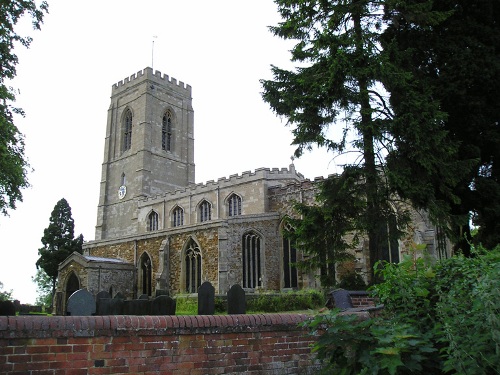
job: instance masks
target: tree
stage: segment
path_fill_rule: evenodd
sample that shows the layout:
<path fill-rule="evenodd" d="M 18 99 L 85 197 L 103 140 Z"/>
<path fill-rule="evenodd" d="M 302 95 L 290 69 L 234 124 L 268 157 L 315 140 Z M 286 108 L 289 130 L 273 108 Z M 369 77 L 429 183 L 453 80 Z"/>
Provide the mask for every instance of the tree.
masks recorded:
<path fill-rule="evenodd" d="M 59 264 L 75 251 L 82 254 L 83 236 L 80 234 L 76 239 L 74 236 L 74 221 L 71 214 L 71 209 L 67 201 L 64 198 L 58 201 L 51 214 L 49 226 L 44 231 L 44 235 L 41 240 L 44 246 L 38 250 L 40 256 L 36 263 L 37 269 L 41 268 L 51 280 L 52 286 L 52 296 L 54 295 L 58 274 L 58 268 Z"/>
<path fill-rule="evenodd" d="M 276 36 L 299 41 L 291 51 L 293 62 L 300 63 L 293 72 L 272 66 L 274 80 L 262 80 L 263 98 L 278 115 L 286 117 L 289 125 L 293 125 L 294 144 L 298 146 L 294 154 L 298 157 L 313 144 L 326 147 L 329 151 L 341 153 L 352 147 L 360 153 L 360 158 L 350 166 L 359 172 L 359 183 L 364 188 L 359 192 L 366 203 L 364 214 L 356 220 L 358 229 L 366 231 L 369 239 L 369 251 L 371 265 L 381 259 L 390 260 L 388 222 L 395 214 L 390 205 L 390 199 L 383 173 L 384 151 L 390 149 L 391 138 L 390 131 L 393 115 L 388 102 L 387 93 L 382 84 L 384 76 L 383 64 L 385 56 L 380 47 L 380 41 L 384 28 L 384 1 L 328 1 L 314 0 L 302 1 L 276 0 L 279 12 L 284 20 L 271 30 Z M 329 127 L 343 122 L 343 134 L 339 140 L 330 139 L 328 132 Z M 348 144 L 348 135 L 355 139 Z"/>
<path fill-rule="evenodd" d="M 456 244 L 456 249 L 467 255 L 470 251 L 470 243 L 479 242 L 491 249 L 500 242 L 500 164 L 500 64 L 500 4 L 494 0 L 469 1 L 465 0 L 434 0 L 428 10 L 447 15 L 429 23 L 429 18 L 417 17 L 406 9 L 400 9 L 396 22 L 391 22 L 385 33 L 385 41 L 394 47 L 389 59 L 393 68 L 411 76 L 415 85 L 428 93 L 429 102 L 437 103 L 445 116 L 439 120 L 442 127 L 439 132 L 429 132 L 431 136 L 421 139 L 407 137 L 413 126 L 400 126 L 397 130 L 403 141 L 397 143 L 397 151 L 389 167 L 400 177 L 392 180 L 392 185 L 401 196 L 409 198 L 416 206 L 429 209 L 435 221 L 450 229 L 449 233 Z M 394 88 L 391 92 L 391 104 L 398 117 L 415 118 L 423 106 L 413 106 L 406 89 Z M 452 162 L 445 163 L 440 151 L 447 147 L 452 150 Z M 470 224 L 472 219 L 473 224 L 479 226 L 478 235 L 472 238 Z M 434 146 L 436 136 L 448 146 Z M 446 186 L 441 182 L 447 178 L 453 182 Z M 441 163 L 445 168 L 435 167 Z"/>
<path fill-rule="evenodd" d="M 37 292 L 38 296 L 35 302 L 37 305 L 44 306 L 47 310 L 52 304 L 52 279 L 41 269 L 37 269 L 36 276 L 32 277 L 32 281 L 37 285 Z"/>
<path fill-rule="evenodd" d="M 300 219 L 289 218 L 288 222 L 293 229 L 285 234 L 293 241 L 299 244 L 301 251 L 305 256 L 303 260 L 298 262 L 298 266 L 304 269 L 313 270 L 319 269 L 321 285 L 325 287 L 331 287 L 337 284 L 335 268 L 337 263 L 354 259 L 349 250 L 354 248 L 359 243 L 359 226 L 357 222 L 364 212 L 366 204 L 358 190 L 363 188 L 359 181 L 358 170 L 350 168 L 340 176 L 331 176 L 322 182 L 322 187 L 316 197 L 318 205 L 308 205 L 301 203 L 296 203 L 294 208 L 300 215 Z M 349 240 L 345 235 L 351 234 Z"/>
<path fill-rule="evenodd" d="M 15 92 L 13 88 L 7 85 L 6 81 L 12 79 L 16 76 L 16 66 L 18 62 L 18 58 L 12 51 L 16 42 L 28 48 L 32 40 L 30 37 L 23 37 L 14 32 L 14 27 L 22 16 L 27 12 L 32 17 L 34 29 L 40 29 L 44 13 L 48 11 L 48 4 L 44 0 L 38 7 L 34 0 L 13 0 L 0 2 L 0 12 L 2 16 L 0 20 L 0 54 L 1 58 L 0 65 L 0 212 L 7 216 L 7 209 L 15 209 L 17 201 L 22 201 L 22 194 L 21 189 L 29 186 L 27 179 L 27 172 L 29 166 L 24 154 L 24 138 L 14 123 L 14 114 L 25 115 L 20 108 L 13 107 L 12 104 L 15 100 Z"/>
<path fill-rule="evenodd" d="M 4 291 L 3 288 L 3 284 L 4 283 L 0 282 L 0 301 L 6 301 L 11 299 L 12 297 L 12 290 L 10 291 Z"/>

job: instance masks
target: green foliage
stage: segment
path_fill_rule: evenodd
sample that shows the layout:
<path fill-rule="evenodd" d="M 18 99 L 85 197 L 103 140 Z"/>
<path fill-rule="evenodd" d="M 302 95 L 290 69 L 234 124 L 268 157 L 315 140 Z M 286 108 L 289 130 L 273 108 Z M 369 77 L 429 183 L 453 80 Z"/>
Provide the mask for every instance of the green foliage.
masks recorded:
<path fill-rule="evenodd" d="M 317 316 L 313 321 L 306 324 L 315 332 L 321 332 L 321 336 L 314 345 L 314 350 L 317 354 L 318 358 L 327 364 L 322 371 L 326 374 L 332 373 L 345 375 L 356 374 L 405 374 L 409 373 L 422 374 L 432 374 L 434 370 L 430 364 L 434 363 L 435 349 L 430 338 L 430 334 L 422 333 L 409 324 L 388 319 L 373 319 L 360 320 L 354 315 L 341 315 L 338 310 L 332 310 L 330 314 Z"/>
<path fill-rule="evenodd" d="M 340 176 L 331 176 L 320 184 L 320 191 L 316 197 L 318 205 L 310 206 L 297 202 L 294 207 L 300 219 L 289 218 L 287 220 L 293 230 L 288 231 L 287 235 L 300 249 L 305 256 L 303 260 L 298 262 L 297 266 L 303 269 L 312 270 L 320 269 L 320 278 L 322 286 L 329 287 L 336 285 L 335 265 L 340 262 L 354 259 L 350 251 L 360 242 L 357 233 L 362 229 L 361 218 L 366 208 L 366 201 L 362 197 L 359 171 L 354 168 L 349 168 Z M 351 234 L 349 239 L 345 236 Z"/>
<path fill-rule="evenodd" d="M 500 27 L 500 3 L 496 0 L 436 0 L 415 2 L 407 1 L 394 2 L 395 9 L 386 16 L 396 22 L 389 22 L 381 43 L 387 52 L 387 75 L 384 83 L 391 93 L 391 105 L 394 111 L 396 123 L 393 132 L 396 138 L 396 149 L 389 155 L 388 164 L 392 173 L 391 184 L 402 197 L 411 199 L 414 206 L 427 208 L 435 221 L 449 229 L 457 248 L 469 255 L 470 247 L 470 213 L 474 224 L 480 227 L 479 234 L 473 241 L 492 248 L 500 242 L 500 190 L 498 161 L 500 157 L 500 129 L 498 125 L 500 108 Z M 432 137 L 421 137 L 431 133 Z M 399 81 L 392 77 L 402 77 Z M 426 120 L 434 117 L 434 121 Z"/>
<path fill-rule="evenodd" d="M 260 294 L 256 296 L 247 297 L 247 312 L 271 313 L 288 311 L 309 310 L 317 309 L 324 306 L 325 299 L 321 292 L 310 289 L 293 292 L 289 292 L 277 294 Z"/>
<path fill-rule="evenodd" d="M 37 298 L 35 302 L 36 305 L 43 306 L 47 311 L 52 304 L 52 279 L 41 269 L 37 269 L 36 276 L 32 277 L 32 281 L 37 285 Z"/>
<path fill-rule="evenodd" d="M 12 79 L 16 76 L 16 66 L 18 62 L 18 58 L 12 51 L 17 42 L 28 48 L 32 39 L 28 37 L 24 37 L 14 32 L 14 28 L 22 16 L 27 13 L 31 16 L 34 29 L 40 29 L 44 13 L 47 12 L 48 6 L 44 0 L 38 7 L 35 1 L 29 0 L 13 0 L 0 2 L 0 41 L 0 54 L 1 58 L 0 65 L 0 212 L 7 216 L 7 209 L 15 209 L 17 201 L 22 201 L 22 189 L 29 186 L 27 179 L 28 162 L 24 155 L 24 139 L 22 135 L 14 124 L 14 114 L 24 115 L 22 110 L 11 105 L 16 99 L 14 89 L 6 85 L 6 81 Z"/>
<path fill-rule="evenodd" d="M 196 297 L 189 296 L 189 295 L 180 294 L 175 297 L 176 305 L 176 315 L 197 315 L 198 311 L 198 301 Z"/>
<path fill-rule="evenodd" d="M 442 349 L 445 356 L 445 370 L 455 370 L 460 373 L 473 374 L 499 374 L 500 364 L 500 248 L 485 254 L 476 253 L 474 257 L 466 258 L 460 255 L 445 262 L 436 270 L 436 276 L 439 280 L 436 287 L 439 298 L 436 308 L 439 319 L 442 325 L 442 340 L 448 344 Z"/>
<path fill-rule="evenodd" d="M 74 221 L 71 214 L 71 208 L 64 198 L 58 201 L 51 214 L 49 226 L 44 231 L 44 235 L 41 240 L 44 247 L 37 250 L 40 256 L 36 263 L 37 268 L 41 268 L 52 281 L 52 296 L 55 290 L 56 281 L 58 276 L 58 268 L 59 264 L 75 251 L 82 254 L 83 236 L 80 234 L 76 239 L 74 236 Z"/>
<path fill-rule="evenodd" d="M 497 374 L 500 367 L 500 247 L 487 253 L 482 248 L 471 259 L 461 255 L 433 263 L 426 257 L 409 256 L 399 264 L 384 263 L 377 271 L 383 281 L 371 288 L 384 306 L 384 311 L 379 315 L 359 322 L 354 315 L 344 316 L 335 311 L 328 315 L 320 315 L 308 324 L 313 333 L 319 333 L 320 337 L 314 349 L 327 366 L 327 371 L 342 374 Z"/>
<path fill-rule="evenodd" d="M 4 291 L 3 288 L 4 287 L 2 282 L 0 280 L 0 301 L 4 301 L 11 300 L 12 298 L 12 290 L 10 291 Z"/>
<path fill-rule="evenodd" d="M 343 276 L 341 279 L 340 283 L 338 285 L 339 288 L 352 291 L 357 291 L 366 290 L 367 286 L 361 275 L 357 272 L 355 271 L 351 271 Z"/>

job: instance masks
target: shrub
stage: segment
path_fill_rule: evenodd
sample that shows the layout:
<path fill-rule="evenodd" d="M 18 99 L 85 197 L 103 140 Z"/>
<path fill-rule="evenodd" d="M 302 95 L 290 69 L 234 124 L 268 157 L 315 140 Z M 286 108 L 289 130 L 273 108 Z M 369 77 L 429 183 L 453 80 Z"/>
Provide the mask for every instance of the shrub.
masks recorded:
<path fill-rule="evenodd" d="M 335 311 L 328 315 L 320 315 L 308 324 L 313 333 L 321 333 L 314 349 L 325 363 L 327 370 L 342 374 L 474 374 L 499 374 L 500 360 L 500 247 L 489 252 L 479 251 L 471 258 L 456 256 L 434 264 L 427 258 L 407 258 L 399 264 L 377 264 L 377 273 L 383 281 L 371 288 L 386 308 L 381 315 L 360 322 L 354 317 L 344 317 Z"/>

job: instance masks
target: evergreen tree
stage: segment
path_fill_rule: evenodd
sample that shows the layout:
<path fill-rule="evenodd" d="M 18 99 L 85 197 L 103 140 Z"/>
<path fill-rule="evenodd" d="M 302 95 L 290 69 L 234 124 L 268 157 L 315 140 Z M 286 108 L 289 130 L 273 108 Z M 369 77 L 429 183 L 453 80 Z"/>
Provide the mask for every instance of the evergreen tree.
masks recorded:
<path fill-rule="evenodd" d="M 397 152 L 392 155 L 389 166 L 397 178 L 392 179 L 393 186 L 400 195 L 411 199 L 416 206 L 429 209 L 435 221 L 449 229 L 457 249 L 469 255 L 471 242 L 470 221 L 479 226 L 478 234 L 472 241 L 481 242 L 490 249 L 500 242 L 500 164 L 500 68 L 500 3 L 495 0 L 470 1 L 466 0 L 435 0 L 423 11 L 437 13 L 446 16 L 435 19 L 423 17 L 406 9 L 401 9 L 386 30 L 384 41 L 394 47 L 389 61 L 394 69 L 411 76 L 414 84 L 422 92 L 427 91 L 427 103 L 436 104 L 445 116 L 439 119 L 433 129 L 429 128 L 426 138 L 409 137 L 413 127 L 412 119 L 418 118 L 422 105 L 413 103 L 409 97 L 407 87 L 401 87 L 391 90 L 391 103 L 397 116 L 406 120 L 395 130 L 402 141 L 397 144 Z M 443 150 L 450 151 L 451 158 L 443 156 Z"/>
<path fill-rule="evenodd" d="M 321 285 L 325 287 L 337 285 L 336 278 L 335 265 L 343 261 L 354 260 L 350 250 L 354 248 L 359 242 L 360 227 L 358 223 L 363 215 L 366 208 L 366 201 L 361 198 L 363 186 L 359 182 L 359 171 L 355 168 L 348 168 L 341 176 L 332 176 L 321 182 L 321 188 L 316 197 L 318 203 L 312 206 L 297 202 L 294 207 L 302 219 L 287 218 L 291 228 L 286 234 L 293 242 L 297 243 L 305 258 L 297 263 L 300 268 L 313 271 L 319 269 Z"/>
<path fill-rule="evenodd" d="M 382 64 L 384 57 L 380 48 L 380 40 L 385 24 L 383 1 L 330 1 L 312 0 L 304 1 L 276 0 L 283 21 L 270 29 L 278 37 L 299 41 L 291 51 L 291 60 L 299 65 L 292 72 L 272 66 L 274 80 L 261 80 L 264 89 L 263 98 L 278 115 L 286 117 L 292 126 L 297 158 L 314 144 L 326 147 L 329 151 L 343 153 L 351 146 L 360 153 L 360 158 L 351 167 L 358 171 L 359 184 L 363 187 L 360 198 L 366 201 L 364 213 L 357 221 L 358 228 L 366 231 L 369 238 L 369 250 L 371 266 L 380 259 L 390 260 L 387 225 L 391 212 L 387 187 L 382 173 L 385 150 L 390 149 L 390 130 L 392 114 L 387 101 L 387 94 L 381 83 L 383 76 Z M 328 127 L 342 123 L 343 135 L 340 139 L 329 139 Z M 348 135 L 355 139 L 348 144 Z"/>
<path fill-rule="evenodd" d="M 82 254 L 83 236 L 80 234 L 76 239 L 74 236 L 74 221 L 71 214 L 71 209 L 67 201 L 64 198 L 58 201 L 51 214 L 49 226 L 44 231 L 44 235 L 41 240 L 44 246 L 38 250 L 40 256 L 36 263 L 37 268 L 41 268 L 51 280 L 52 286 L 52 296 L 54 293 L 58 275 L 58 268 L 59 264 L 75 251 Z"/>
<path fill-rule="evenodd" d="M 20 108 L 13 107 L 12 104 L 15 100 L 15 92 L 13 88 L 7 85 L 7 81 L 13 79 L 16 75 L 17 56 L 12 51 L 16 42 L 29 48 L 32 38 L 21 36 L 14 32 L 14 26 L 25 13 L 29 13 L 32 18 L 34 29 L 40 29 L 44 13 L 48 10 L 48 4 L 44 1 L 38 6 L 34 0 L 12 0 L 0 2 L 0 45 L 0 212 L 7 216 L 7 209 L 15 209 L 16 201 L 22 201 L 21 189 L 28 186 L 27 173 L 29 166 L 24 154 L 24 139 L 22 135 L 14 124 L 14 114 L 25 115 Z"/>

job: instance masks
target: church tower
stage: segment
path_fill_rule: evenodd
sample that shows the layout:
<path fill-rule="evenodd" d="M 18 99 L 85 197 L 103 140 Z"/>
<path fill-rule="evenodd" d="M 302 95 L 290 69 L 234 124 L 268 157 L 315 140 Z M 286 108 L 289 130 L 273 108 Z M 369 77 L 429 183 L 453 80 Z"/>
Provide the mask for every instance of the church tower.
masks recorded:
<path fill-rule="evenodd" d="M 153 73 L 152 68 L 147 68 L 113 85 L 108 113 L 97 220 L 95 240 L 112 239 L 137 234 L 138 230 L 137 216 L 138 212 L 138 201 L 164 193 L 182 189 L 195 182 L 194 147 L 194 115 L 192 104 L 191 87 L 157 71 Z"/>

